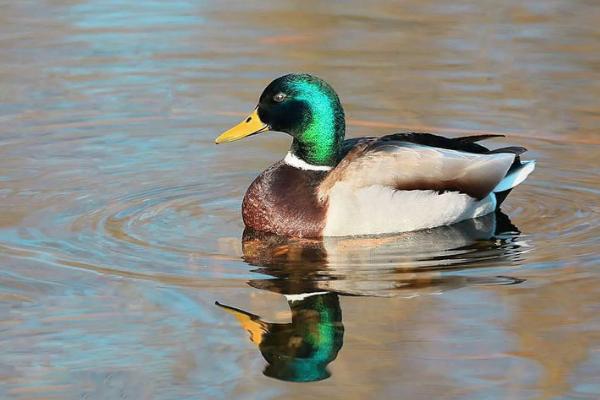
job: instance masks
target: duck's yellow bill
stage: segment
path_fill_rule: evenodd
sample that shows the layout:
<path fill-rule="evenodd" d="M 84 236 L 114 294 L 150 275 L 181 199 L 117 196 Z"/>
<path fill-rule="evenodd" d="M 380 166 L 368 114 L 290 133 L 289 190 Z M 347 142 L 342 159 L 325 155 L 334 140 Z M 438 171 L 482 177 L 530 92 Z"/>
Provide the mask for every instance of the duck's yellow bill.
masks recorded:
<path fill-rule="evenodd" d="M 217 301 L 215 304 L 236 317 L 243 329 L 247 331 L 250 335 L 250 339 L 254 344 L 259 345 L 262 341 L 264 336 L 267 331 L 267 325 L 262 321 L 255 315 L 233 307 L 222 304 Z"/>
<path fill-rule="evenodd" d="M 223 133 L 214 140 L 216 144 L 235 141 L 251 135 L 266 131 L 270 128 L 268 125 L 261 121 L 256 108 L 252 113 L 241 122 L 235 126 Z"/>

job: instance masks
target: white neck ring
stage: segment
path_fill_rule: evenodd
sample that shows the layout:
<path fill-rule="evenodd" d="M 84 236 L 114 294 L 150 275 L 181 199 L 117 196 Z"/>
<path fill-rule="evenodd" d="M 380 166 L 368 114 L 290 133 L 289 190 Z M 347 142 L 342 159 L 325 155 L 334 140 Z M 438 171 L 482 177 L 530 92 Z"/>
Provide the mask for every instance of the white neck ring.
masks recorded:
<path fill-rule="evenodd" d="M 306 298 L 318 295 L 326 294 L 329 292 L 312 292 L 312 293 L 292 294 L 286 294 L 284 295 L 287 301 L 292 301 L 292 302 L 296 301 L 300 301 L 306 299 Z"/>
<path fill-rule="evenodd" d="M 305 170 L 320 171 L 329 171 L 334 167 L 327 166 L 323 166 L 310 164 L 296 156 L 292 152 L 288 152 L 283 161 L 288 165 L 297 168 Z"/>

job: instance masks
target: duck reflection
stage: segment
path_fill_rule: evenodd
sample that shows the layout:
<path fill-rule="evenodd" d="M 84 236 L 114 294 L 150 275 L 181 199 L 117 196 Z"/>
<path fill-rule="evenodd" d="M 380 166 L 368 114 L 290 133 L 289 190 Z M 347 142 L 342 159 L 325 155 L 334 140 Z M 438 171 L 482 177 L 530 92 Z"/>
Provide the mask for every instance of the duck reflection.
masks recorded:
<path fill-rule="evenodd" d="M 322 380 L 331 376 L 326 366 L 336 358 L 338 351 L 342 348 L 344 328 L 342 322 L 342 315 L 338 295 L 333 293 L 319 293 L 293 296 L 288 296 L 288 302 L 292 315 L 292 323 L 270 323 L 262 321 L 259 317 L 245 311 L 217 303 L 221 307 L 235 316 L 243 327 L 249 332 L 251 341 L 257 345 L 268 364 L 263 373 L 267 376 L 286 381 L 303 382 Z"/>
<path fill-rule="evenodd" d="M 520 283 L 522 280 L 506 276 L 474 276 L 471 271 L 482 271 L 484 267 L 517 265 L 524 248 L 517 229 L 504 214 L 499 212 L 481 218 L 431 230 L 376 237 L 326 238 L 318 240 L 291 238 L 246 230 L 242 242 L 245 261 L 258 268 L 253 271 L 269 276 L 248 281 L 249 286 L 285 295 L 292 313 L 292 322 L 284 324 L 267 323 L 258 316 L 243 310 L 217 303 L 222 308 L 235 316 L 243 328 L 249 332 L 251 341 L 257 345 L 268 364 L 264 371 L 267 376 L 286 381 L 306 382 L 325 379 L 330 376 L 326 366 L 335 359 L 343 343 L 344 328 L 338 295 L 403 296 L 408 298 L 428 294 L 435 294 L 472 285 L 503 285 Z"/>

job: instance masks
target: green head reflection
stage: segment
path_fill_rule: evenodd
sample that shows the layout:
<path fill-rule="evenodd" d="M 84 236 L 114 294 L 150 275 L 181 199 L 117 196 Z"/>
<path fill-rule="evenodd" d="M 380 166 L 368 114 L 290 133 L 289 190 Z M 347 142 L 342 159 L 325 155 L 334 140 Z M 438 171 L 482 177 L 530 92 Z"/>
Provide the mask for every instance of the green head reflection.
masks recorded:
<path fill-rule="evenodd" d="M 216 303 L 237 318 L 243 328 L 249 332 L 251 341 L 259 347 L 261 353 L 268 364 L 264 370 L 266 376 L 286 381 L 301 382 L 308 382 L 326 379 L 330 376 L 327 365 L 335 359 L 343 344 L 344 328 L 342 322 L 342 315 L 338 297 L 335 293 L 313 294 L 288 296 L 288 304 L 292 313 L 292 322 L 280 324 L 264 322 L 257 316 L 242 310 Z"/>

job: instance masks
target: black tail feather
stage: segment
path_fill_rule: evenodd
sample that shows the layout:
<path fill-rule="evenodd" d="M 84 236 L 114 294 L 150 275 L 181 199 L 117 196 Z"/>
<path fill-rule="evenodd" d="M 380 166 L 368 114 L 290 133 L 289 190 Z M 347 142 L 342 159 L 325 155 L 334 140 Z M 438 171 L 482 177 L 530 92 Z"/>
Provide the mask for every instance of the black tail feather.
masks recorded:
<path fill-rule="evenodd" d="M 527 151 L 527 149 L 523 147 L 519 146 L 508 146 L 510 147 L 506 147 L 495 149 L 490 151 L 489 154 L 506 153 L 511 153 L 517 155 L 519 155 Z"/>
<path fill-rule="evenodd" d="M 473 143 L 488 139 L 501 137 L 505 137 L 505 135 L 499 134 L 483 134 L 481 135 L 476 135 L 460 137 L 453 139 L 457 141 L 464 143 Z"/>
<path fill-rule="evenodd" d="M 496 197 L 496 210 L 499 210 L 501 205 L 510 193 L 513 190 L 511 189 L 501 192 L 494 193 L 494 194 Z"/>

